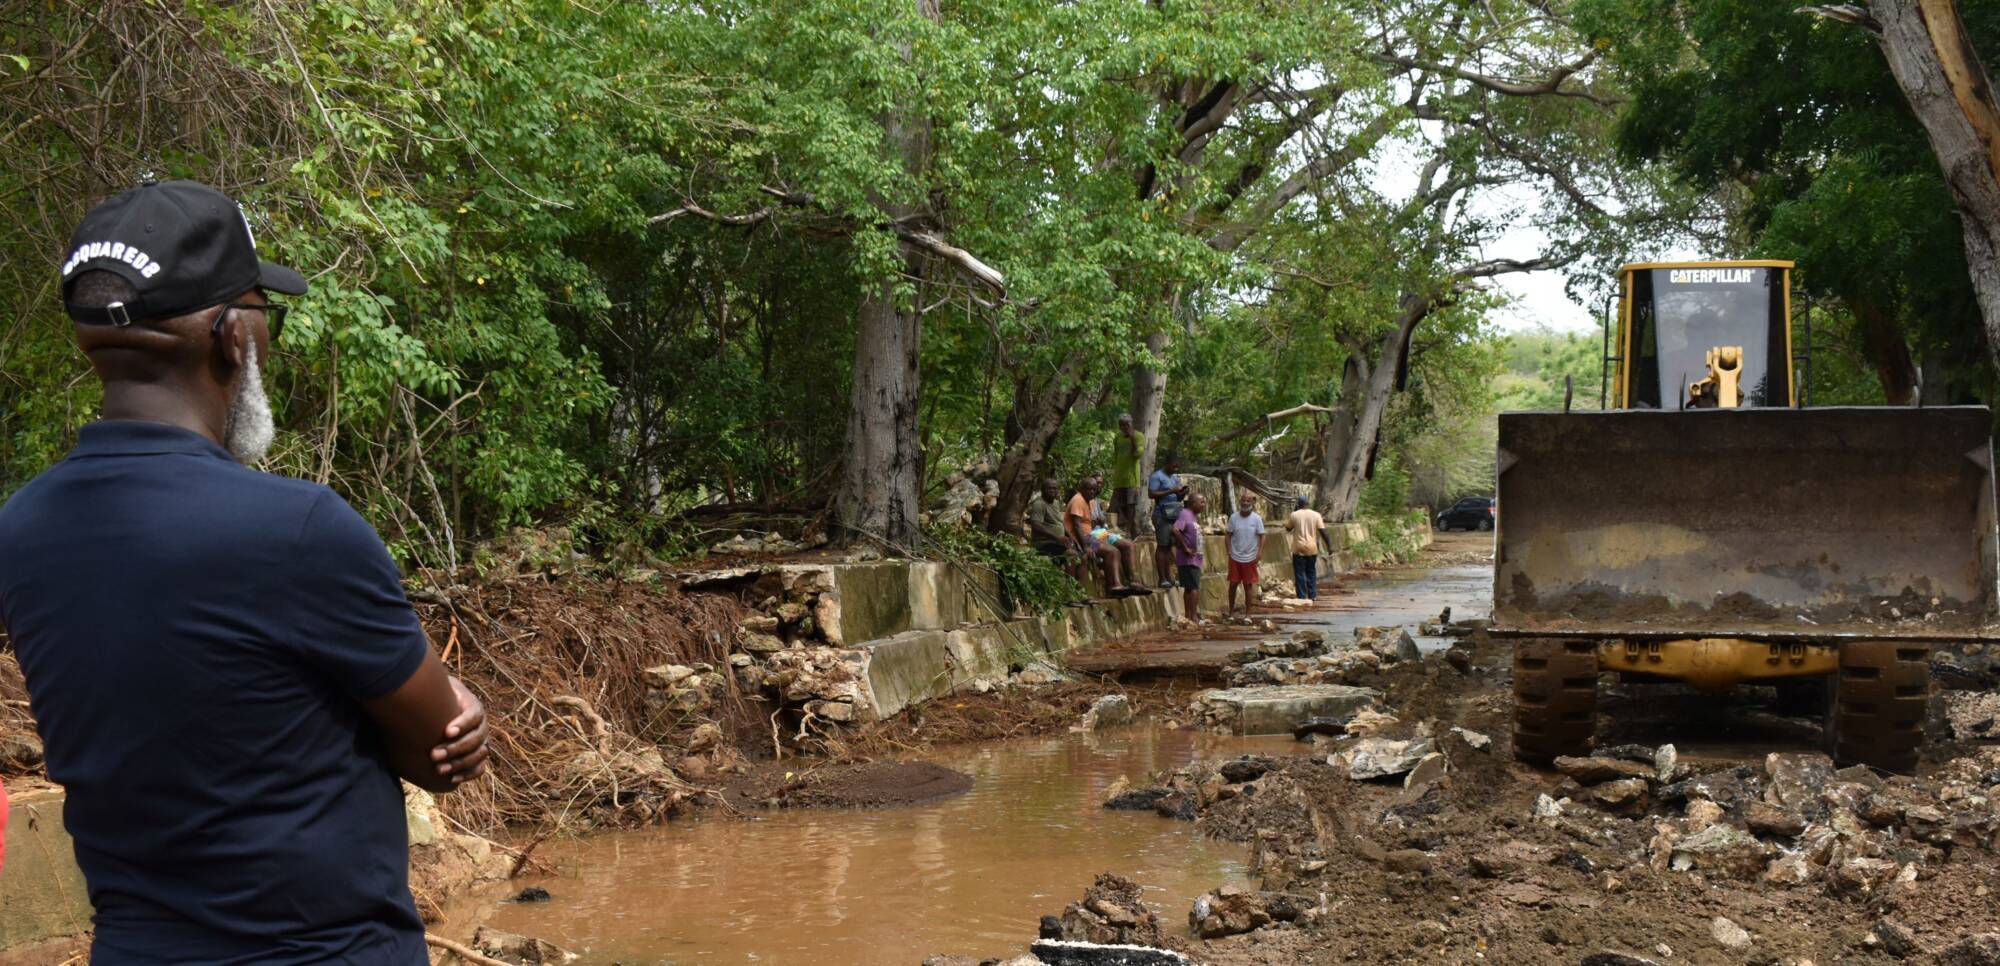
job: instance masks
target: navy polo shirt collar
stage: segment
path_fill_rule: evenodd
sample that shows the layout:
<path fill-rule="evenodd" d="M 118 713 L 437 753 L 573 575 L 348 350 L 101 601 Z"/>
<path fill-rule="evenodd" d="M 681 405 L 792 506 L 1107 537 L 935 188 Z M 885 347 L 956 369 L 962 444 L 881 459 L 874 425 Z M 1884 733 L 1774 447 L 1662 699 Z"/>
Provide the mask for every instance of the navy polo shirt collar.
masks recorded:
<path fill-rule="evenodd" d="M 204 436 L 187 429 L 163 423 L 138 420 L 101 420 L 81 427 L 77 444 L 69 458 L 80 458 L 127 455 L 182 454 L 209 456 L 234 462 L 233 456 L 225 449 Z"/>

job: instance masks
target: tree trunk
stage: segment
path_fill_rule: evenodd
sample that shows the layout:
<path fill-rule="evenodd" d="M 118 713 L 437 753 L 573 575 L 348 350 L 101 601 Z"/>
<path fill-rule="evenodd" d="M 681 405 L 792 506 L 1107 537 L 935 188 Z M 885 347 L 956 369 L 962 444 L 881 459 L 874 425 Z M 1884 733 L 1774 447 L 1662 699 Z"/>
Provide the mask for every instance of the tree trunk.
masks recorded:
<path fill-rule="evenodd" d="M 1870 362 L 1874 365 L 1888 406 L 1908 406 L 1916 404 L 1917 372 L 1901 327 L 1896 317 L 1871 296 L 1857 295 L 1845 299 L 1854 316 Z"/>
<path fill-rule="evenodd" d="M 1351 348 L 1343 368 L 1342 380 L 1334 411 L 1329 417 L 1323 432 L 1322 449 L 1316 484 L 1315 503 L 1321 508 L 1330 507 L 1340 468 L 1353 435 L 1358 411 L 1358 400 L 1368 376 L 1367 364 L 1360 349 Z"/>
<path fill-rule="evenodd" d="M 1339 456 L 1334 481 L 1323 502 L 1322 511 L 1328 520 L 1337 522 L 1352 520 L 1357 512 L 1362 487 L 1372 467 L 1374 451 L 1388 404 L 1396 389 L 1397 376 L 1413 330 L 1437 304 L 1431 297 L 1405 292 L 1399 300 L 1401 309 L 1397 327 L 1382 336 L 1378 344 L 1379 353 L 1365 382 L 1351 433 Z"/>
<path fill-rule="evenodd" d="M 914 548 L 920 536 L 919 519 L 922 466 L 918 428 L 920 319 L 915 309 L 897 305 L 894 281 L 884 280 L 864 297 L 860 309 L 842 484 L 835 499 L 833 536 L 841 545 L 871 539 L 891 547 Z M 920 270 L 920 258 L 910 255 L 908 271 Z"/>
<path fill-rule="evenodd" d="M 1142 533 L 1151 533 L 1151 502 L 1145 483 L 1156 463 L 1158 456 L 1158 436 L 1164 405 L 1164 395 L 1167 381 L 1166 356 L 1171 344 L 1171 333 L 1165 330 L 1148 335 L 1145 340 L 1149 361 L 1134 364 L 1132 371 L 1133 384 L 1130 410 L 1136 430 L 1144 440 L 1141 458 L 1141 486 L 1138 528 Z"/>
<path fill-rule="evenodd" d="M 2000 112 L 1986 71 L 1974 50 L 1952 0 L 1875 0 L 1868 9 L 1880 26 L 1878 40 L 1896 80 L 1926 132 L 1959 211 L 1970 278 L 1981 309 L 1990 355 L 2000 367 Z"/>
<path fill-rule="evenodd" d="M 1020 428 L 1002 455 L 997 474 L 998 498 L 988 518 L 988 530 L 993 533 L 1020 534 L 1026 505 L 1039 488 L 1046 452 L 1084 390 L 1084 381 L 1076 375 L 1077 364 L 1067 359 L 1052 377 L 1039 381 L 1028 378 L 1018 379 L 1008 425 Z"/>
<path fill-rule="evenodd" d="M 915 303 L 898 305 L 896 280 L 889 277 L 865 293 L 859 307 L 852 388 L 841 484 L 834 498 L 830 537 L 841 545 L 868 539 L 914 551 L 921 539 L 919 518 L 923 468 L 918 421 L 920 393 L 919 354 L 922 316 Z M 920 182 L 930 149 L 930 123 L 927 117 L 896 109 L 881 116 L 885 146 Z M 892 222 L 911 223 L 923 214 L 922 194 L 879 202 Z M 907 243 L 903 249 L 902 272 L 911 277 L 922 277 L 924 257 Z M 938 19 L 938 0 L 913 0 L 918 16 Z M 912 53 L 907 46 L 901 52 L 906 61 Z"/>

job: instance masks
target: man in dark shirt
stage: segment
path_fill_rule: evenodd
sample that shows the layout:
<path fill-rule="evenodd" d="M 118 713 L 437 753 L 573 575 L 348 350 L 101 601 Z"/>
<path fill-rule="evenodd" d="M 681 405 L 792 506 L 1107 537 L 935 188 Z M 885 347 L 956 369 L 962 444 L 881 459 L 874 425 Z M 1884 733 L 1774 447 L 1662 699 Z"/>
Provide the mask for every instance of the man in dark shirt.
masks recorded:
<path fill-rule="evenodd" d="M 408 850 L 399 777 L 439 792 L 479 773 L 486 754 L 483 709 L 432 653 L 379 537 L 340 497 L 324 486 L 250 470 L 273 436 L 259 369 L 284 317 L 264 292 L 304 293 L 298 273 L 257 259 L 247 222 L 226 195 L 187 181 L 127 191 L 94 209 L 79 228 L 63 268 L 63 295 L 80 344 L 104 385 L 102 421 L 83 427 L 75 450 L 0 506 L 0 617 L 20 658 L 51 778 L 68 790 L 64 817 L 95 908 L 94 963 L 426 963 L 425 941 L 407 884 Z"/>

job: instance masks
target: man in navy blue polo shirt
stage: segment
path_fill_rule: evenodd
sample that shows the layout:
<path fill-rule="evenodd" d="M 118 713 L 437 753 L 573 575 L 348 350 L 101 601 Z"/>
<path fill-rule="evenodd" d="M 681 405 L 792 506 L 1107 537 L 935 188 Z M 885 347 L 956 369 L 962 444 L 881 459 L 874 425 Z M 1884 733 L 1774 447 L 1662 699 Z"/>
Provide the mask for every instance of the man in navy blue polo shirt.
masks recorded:
<path fill-rule="evenodd" d="M 247 223 L 233 200 L 201 184 L 173 182 L 129 190 L 96 207 L 79 228 L 63 265 L 63 295 L 80 345 L 104 385 L 102 420 L 82 428 L 76 449 L 0 508 L 0 616 L 21 661 L 50 776 L 68 790 L 64 817 L 95 908 L 94 963 L 426 963 L 422 925 L 407 887 L 408 851 L 399 777 L 439 792 L 479 773 L 486 755 L 483 709 L 432 653 L 379 537 L 341 498 L 324 486 L 252 471 L 273 435 L 259 370 L 284 316 L 264 293 L 303 294 L 303 277 L 257 257 Z"/>

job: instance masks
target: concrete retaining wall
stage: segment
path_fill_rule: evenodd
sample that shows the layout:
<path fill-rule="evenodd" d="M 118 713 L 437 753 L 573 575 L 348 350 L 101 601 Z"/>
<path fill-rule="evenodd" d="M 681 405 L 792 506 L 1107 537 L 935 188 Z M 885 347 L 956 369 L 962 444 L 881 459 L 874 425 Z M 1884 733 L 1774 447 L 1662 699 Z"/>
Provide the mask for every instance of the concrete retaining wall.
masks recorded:
<path fill-rule="evenodd" d="M 921 702 L 949 694 L 979 678 L 997 678 L 1038 661 L 1056 659 L 1067 650 L 1130 638 L 1184 616 L 1180 593 L 1157 590 L 1150 596 L 1106 600 L 1041 618 L 994 615 L 991 604 L 999 599 L 998 577 L 991 573 L 929 562 L 887 561 L 869 564 L 830 565 L 841 602 L 843 640 L 852 642 L 843 653 L 862 681 L 861 700 L 875 718 L 887 717 Z M 1368 539 L 1365 523 L 1329 525 L 1322 537 L 1321 578 L 1361 566 L 1354 549 Z M 1199 599 L 1205 612 L 1219 612 L 1227 600 L 1227 537 L 1204 536 L 1205 571 Z M 1261 570 L 1264 577 L 1291 580 L 1292 570 L 1289 541 L 1280 533 L 1266 538 Z M 1155 542 L 1141 538 L 1135 545 L 1138 574 L 1146 585 L 1153 586 Z M 1102 598 L 1102 576 L 1094 566 L 1087 575 L 1086 592 Z M 891 595 L 908 586 L 905 601 L 882 601 L 854 595 Z"/>
<path fill-rule="evenodd" d="M 6 831 L 5 873 L 0 873 L 0 950 L 13 949 L 63 937 L 77 936 L 89 931 L 92 909 L 81 872 L 75 864 L 72 840 L 62 822 L 63 791 L 55 787 L 11 793 L 11 814 Z"/>

